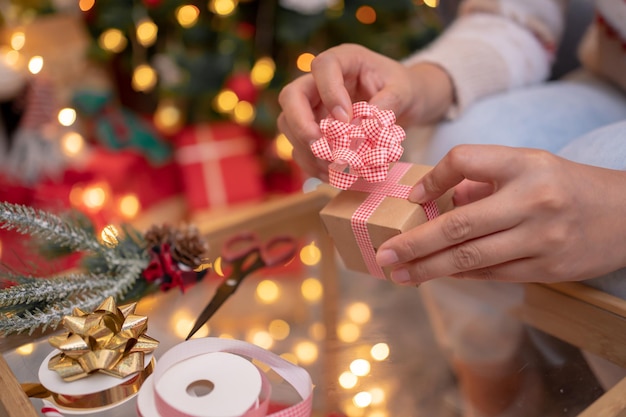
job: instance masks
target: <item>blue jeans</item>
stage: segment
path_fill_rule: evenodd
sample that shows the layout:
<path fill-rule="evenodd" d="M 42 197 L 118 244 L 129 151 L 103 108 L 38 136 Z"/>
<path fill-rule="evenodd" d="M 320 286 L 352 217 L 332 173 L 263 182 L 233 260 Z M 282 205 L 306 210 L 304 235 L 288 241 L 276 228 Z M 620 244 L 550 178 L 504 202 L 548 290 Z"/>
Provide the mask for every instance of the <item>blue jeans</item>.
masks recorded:
<path fill-rule="evenodd" d="M 577 162 L 614 169 L 626 170 L 626 94 L 588 74 L 582 72 L 565 79 L 490 97 L 474 104 L 458 119 L 442 123 L 436 128 L 421 154 L 410 162 L 434 165 L 455 145 L 467 143 L 478 144 L 496 144 L 544 149 Z M 457 361 L 488 363 L 504 363 L 516 354 L 517 332 L 522 333 L 522 325 L 501 313 L 504 308 L 502 294 L 508 294 L 504 298 L 513 303 L 521 301 L 522 286 L 500 282 L 467 281 L 443 278 L 423 284 L 420 290 L 432 321 L 436 337 L 450 357 Z M 585 282 L 590 285 L 626 299 L 626 268 Z M 611 386 L 616 378 L 598 376 L 606 387 Z M 591 364 L 598 372 L 609 375 L 610 371 L 602 370 Z"/>

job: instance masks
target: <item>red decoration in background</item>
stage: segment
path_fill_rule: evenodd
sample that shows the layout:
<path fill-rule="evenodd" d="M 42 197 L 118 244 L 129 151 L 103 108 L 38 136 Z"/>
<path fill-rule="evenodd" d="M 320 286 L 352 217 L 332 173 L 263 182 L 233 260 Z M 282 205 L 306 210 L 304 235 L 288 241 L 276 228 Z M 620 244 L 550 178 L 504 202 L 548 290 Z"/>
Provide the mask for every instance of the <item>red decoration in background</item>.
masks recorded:
<path fill-rule="evenodd" d="M 260 163 L 257 153 L 254 135 L 249 128 L 229 122 L 211 124 L 203 124 L 184 128 L 175 139 L 176 146 L 175 157 L 180 167 L 185 193 L 190 210 L 194 211 L 226 207 L 234 203 L 259 200 L 265 195 Z"/>
<path fill-rule="evenodd" d="M 157 7 L 161 5 L 162 1 L 163 0 L 142 0 L 143 3 L 146 7 L 151 8 Z"/>
<path fill-rule="evenodd" d="M 89 156 L 84 165 L 67 169 L 58 180 L 46 179 L 31 186 L 17 184 L 9 178 L 0 176 L 0 200 L 29 206 L 60 214 L 73 208 L 84 212 L 94 224 L 97 231 L 109 223 L 128 221 L 119 214 L 116 198 L 133 193 L 137 198 L 143 211 L 166 199 L 182 193 L 182 186 L 178 166 L 173 162 L 157 167 L 152 166 L 145 157 L 134 151 L 126 150 L 117 152 L 96 148 Z M 35 271 L 42 276 L 66 270 L 74 266 L 81 255 L 74 255 L 51 262 L 41 257 L 29 247 L 27 239 L 20 234 L 0 230 L 0 260 L 4 265 L 17 271 Z M 94 184 L 106 184 L 109 193 L 107 201 L 101 208 L 89 210 L 83 205 L 73 206 L 70 201 L 70 195 L 74 187 L 86 187 Z"/>
<path fill-rule="evenodd" d="M 258 101 L 259 92 L 258 88 L 252 83 L 249 73 L 244 73 L 240 72 L 234 74 L 225 81 L 225 88 L 232 90 L 237 96 L 241 100 L 254 104 Z"/>

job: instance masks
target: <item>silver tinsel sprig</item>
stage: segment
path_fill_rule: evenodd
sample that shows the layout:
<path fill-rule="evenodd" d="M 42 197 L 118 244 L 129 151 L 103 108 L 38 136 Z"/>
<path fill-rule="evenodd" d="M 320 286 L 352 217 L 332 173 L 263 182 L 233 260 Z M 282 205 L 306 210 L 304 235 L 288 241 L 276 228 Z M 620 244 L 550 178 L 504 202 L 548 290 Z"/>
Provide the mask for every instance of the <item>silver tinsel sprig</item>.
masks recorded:
<path fill-rule="evenodd" d="M 55 329 L 61 322 L 64 316 L 72 314 L 75 307 L 88 311 L 96 307 L 109 296 L 121 301 L 129 294 L 142 296 L 141 291 L 145 288 L 141 276 L 150 259 L 144 243 L 139 234 L 126 227 L 116 246 L 110 246 L 102 242 L 91 232 L 69 218 L 65 218 L 40 210 L 25 206 L 0 202 L 0 229 L 11 230 L 36 238 L 43 244 L 63 247 L 72 251 L 79 251 L 85 253 L 82 271 L 52 278 L 17 274 L 10 271 L 0 271 L 0 334 L 7 334 L 28 332 L 30 334 L 37 330 Z"/>
<path fill-rule="evenodd" d="M 21 234 L 38 238 L 49 243 L 65 247 L 74 251 L 93 251 L 97 252 L 109 249 L 102 245 L 89 233 L 81 228 L 70 223 L 58 216 L 48 212 L 23 205 L 0 202 L 0 229 L 13 230 Z"/>

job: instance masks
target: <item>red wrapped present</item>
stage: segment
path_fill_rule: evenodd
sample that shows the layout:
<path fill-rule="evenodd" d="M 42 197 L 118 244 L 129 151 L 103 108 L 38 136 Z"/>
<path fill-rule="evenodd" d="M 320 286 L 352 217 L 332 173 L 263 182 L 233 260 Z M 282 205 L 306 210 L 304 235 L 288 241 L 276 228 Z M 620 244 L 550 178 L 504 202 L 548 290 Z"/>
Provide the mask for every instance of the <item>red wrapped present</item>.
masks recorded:
<path fill-rule="evenodd" d="M 256 153 L 254 136 L 249 128 L 228 122 L 211 124 L 201 124 L 183 129 L 176 138 L 175 158 L 181 168 L 182 179 L 189 208 L 192 211 L 221 208 L 237 203 L 260 200 L 264 194 L 264 187 L 260 162 Z"/>

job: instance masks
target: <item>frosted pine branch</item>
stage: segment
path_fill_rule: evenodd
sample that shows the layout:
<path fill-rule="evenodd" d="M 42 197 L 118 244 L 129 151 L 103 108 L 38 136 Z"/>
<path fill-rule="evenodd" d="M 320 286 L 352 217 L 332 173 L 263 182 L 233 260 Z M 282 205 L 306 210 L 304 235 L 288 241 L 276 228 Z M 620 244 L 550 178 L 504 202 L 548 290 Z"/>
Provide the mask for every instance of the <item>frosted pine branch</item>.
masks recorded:
<path fill-rule="evenodd" d="M 105 249 L 96 238 L 80 227 L 71 224 L 58 216 L 47 212 L 22 205 L 4 202 L 0 202 L 0 228 L 8 230 L 13 230 L 21 234 L 37 237 L 50 242 L 67 247 L 72 250 L 81 251 L 90 251 L 99 252 Z"/>
<path fill-rule="evenodd" d="M 49 306 L 41 308 L 33 307 L 18 314 L 5 313 L 0 315 L 0 334 L 4 335 L 27 332 L 31 334 L 38 329 L 44 331 L 49 328 L 56 329 L 65 315 L 71 315 L 75 307 L 85 311 L 92 311 L 107 297 L 112 296 L 117 300 L 121 299 L 141 277 L 141 273 L 146 265 L 132 265 L 126 268 L 118 270 L 116 274 L 92 278 L 95 284 L 92 289 L 82 292 L 74 292 L 74 297 L 57 298 L 47 301 Z M 9 288 L 0 292 L 0 297 L 7 291 L 12 290 Z M 24 299 L 28 299 L 32 294 L 23 294 Z M 66 278 L 56 278 L 51 281 L 62 280 Z M 21 294 L 14 294 L 13 296 L 21 296 Z M 42 294 L 46 294 L 46 291 L 42 290 Z M 50 280 L 42 280 L 43 283 Z"/>
<path fill-rule="evenodd" d="M 0 292 L 0 307 L 15 306 L 21 304 L 31 304 L 43 302 L 51 302 L 72 297 L 80 293 L 101 291 L 115 284 L 111 277 L 92 274 L 71 274 L 66 276 L 55 278 L 32 278 L 27 282 L 4 289 Z"/>

